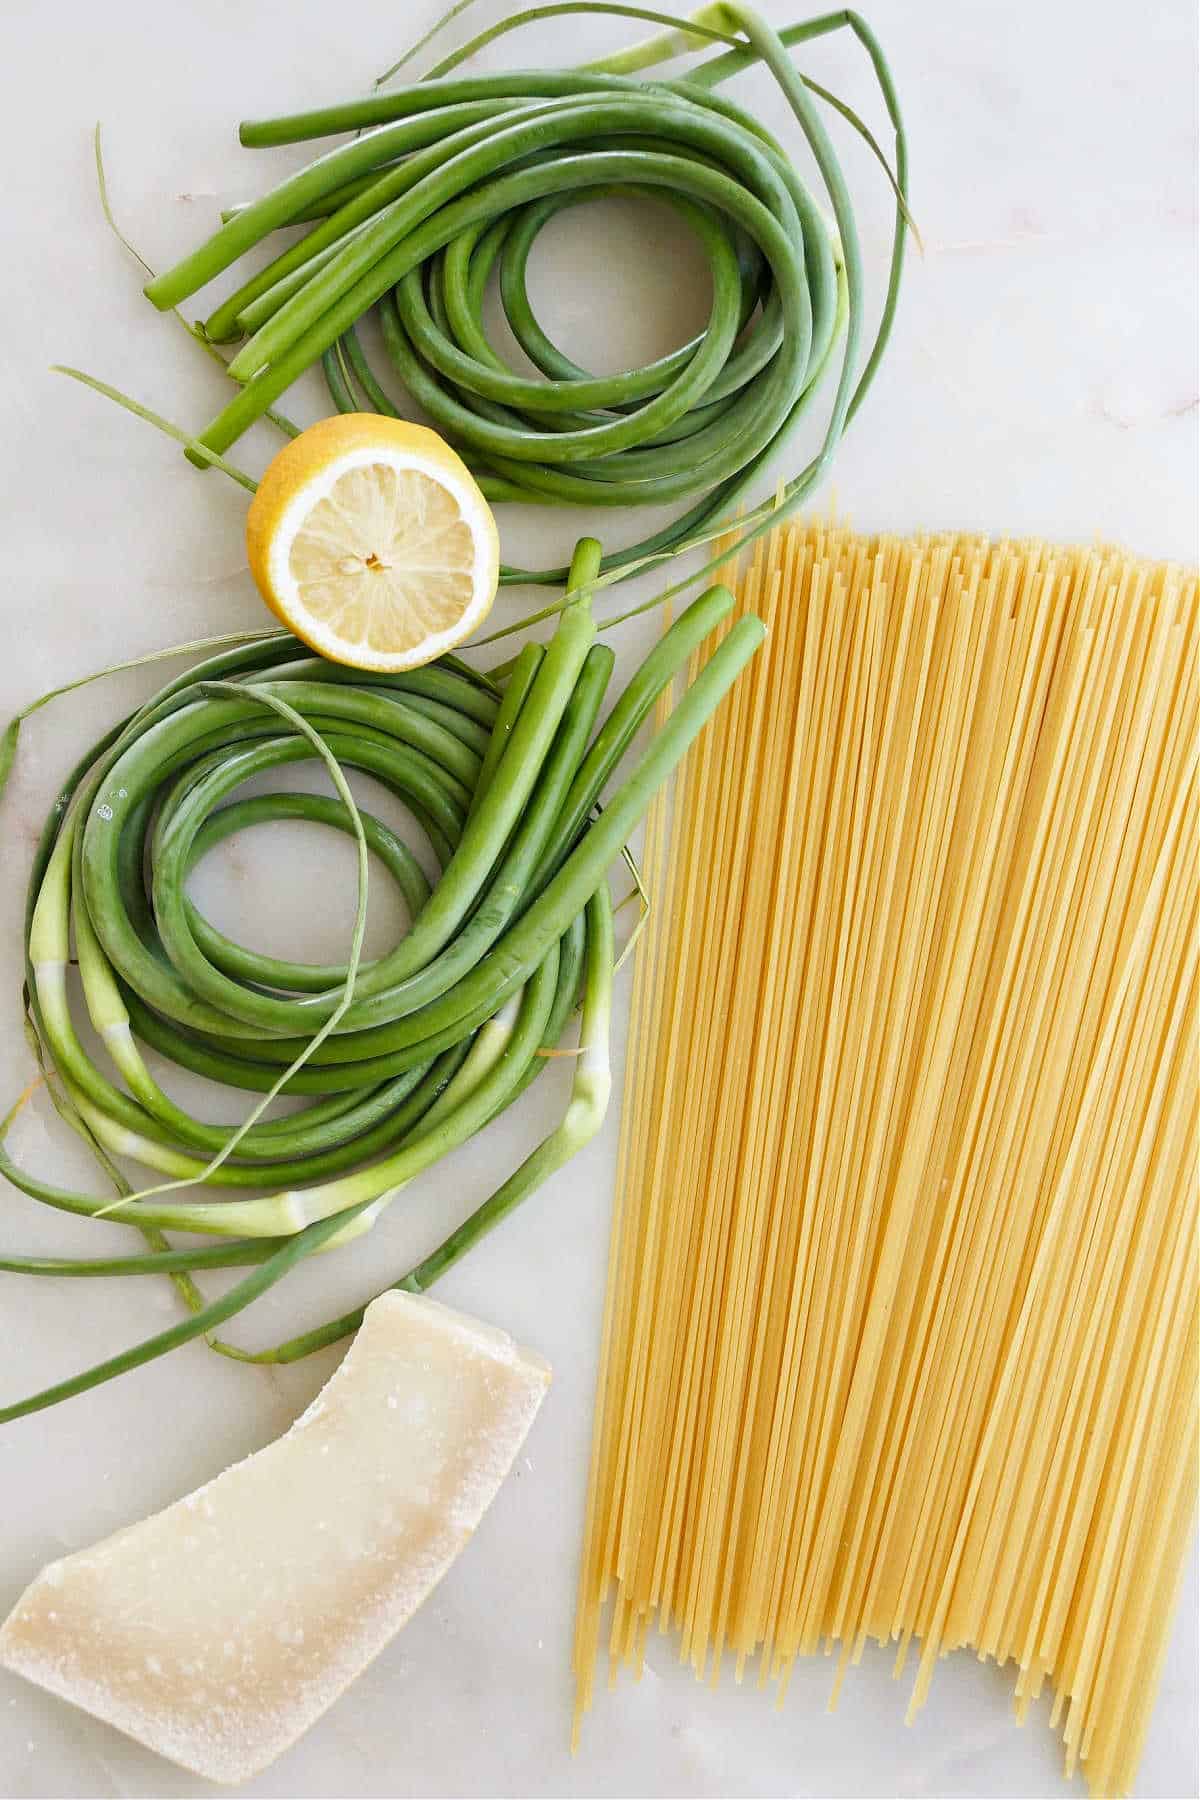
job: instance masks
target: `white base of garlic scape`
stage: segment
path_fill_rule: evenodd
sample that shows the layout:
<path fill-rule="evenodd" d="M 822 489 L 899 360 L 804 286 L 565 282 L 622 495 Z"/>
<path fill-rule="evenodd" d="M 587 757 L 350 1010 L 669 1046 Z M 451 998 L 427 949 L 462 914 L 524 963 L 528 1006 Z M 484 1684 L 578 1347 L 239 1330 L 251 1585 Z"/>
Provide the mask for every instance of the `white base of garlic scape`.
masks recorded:
<path fill-rule="evenodd" d="M 503 1333 L 423 1297 L 391 1292 L 374 1301 L 348 1354 L 319 1396 L 285 1436 L 162 1512 L 43 1569 L 0 1630 L 0 1662 L 203 1777 L 235 1783 L 259 1772 L 308 1728 L 404 1625 L 469 1539 L 515 1458 L 549 1385 L 550 1367 Z"/>

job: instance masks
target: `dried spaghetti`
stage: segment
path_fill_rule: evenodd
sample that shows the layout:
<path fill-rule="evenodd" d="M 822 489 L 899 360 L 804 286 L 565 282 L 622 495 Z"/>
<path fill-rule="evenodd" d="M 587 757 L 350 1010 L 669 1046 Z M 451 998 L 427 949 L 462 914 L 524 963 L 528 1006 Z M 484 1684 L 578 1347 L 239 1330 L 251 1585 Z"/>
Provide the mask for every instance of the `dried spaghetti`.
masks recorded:
<path fill-rule="evenodd" d="M 1098 1793 L 1126 1791 L 1133 1779 L 1195 1506 L 1197 1435 L 1197 584 L 1195 575 L 1104 551 L 946 536 L 862 540 L 840 529 L 787 525 L 757 550 L 738 597 L 771 624 L 767 647 L 680 775 L 656 913 L 639 955 L 575 1654 L 580 1713 L 588 1706 L 606 1598 L 611 1663 L 639 1663 L 649 1621 L 676 1630 L 696 1674 L 715 1673 L 724 1649 L 784 1683 L 794 1657 L 840 1642 L 838 1681 L 868 1639 L 920 1646 L 914 1709 L 940 1652 L 961 1644 L 1015 1666 L 1018 1713 L 1050 1682 L 1068 1756 Z"/>

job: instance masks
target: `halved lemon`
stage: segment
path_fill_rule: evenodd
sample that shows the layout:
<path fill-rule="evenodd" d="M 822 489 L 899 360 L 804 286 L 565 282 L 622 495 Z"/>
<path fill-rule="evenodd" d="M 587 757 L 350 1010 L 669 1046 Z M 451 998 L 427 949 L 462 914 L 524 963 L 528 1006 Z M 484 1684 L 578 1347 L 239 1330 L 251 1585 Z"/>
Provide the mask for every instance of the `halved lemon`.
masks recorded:
<path fill-rule="evenodd" d="M 270 464 L 251 503 L 246 524 L 250 570 L 268 607 L 296 636 L 327 659 L 369 670 L 396 671 L 423 665 L 464 640 L 488 614 L 498 585 L 499 547 L 494 517 L 465 463 L 432 429 L 373 414 L 342 414 L 301 432 Z"/>

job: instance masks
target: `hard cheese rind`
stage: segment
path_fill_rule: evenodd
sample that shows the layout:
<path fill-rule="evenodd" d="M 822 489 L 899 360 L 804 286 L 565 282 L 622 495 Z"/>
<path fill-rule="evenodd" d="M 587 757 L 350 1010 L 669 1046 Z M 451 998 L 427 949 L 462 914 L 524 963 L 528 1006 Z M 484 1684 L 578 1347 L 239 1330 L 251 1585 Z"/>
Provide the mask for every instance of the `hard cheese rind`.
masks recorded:
<path fill-rule="evenodd" d="M 206 1778 L 236 1783 L 258 1772 L 309 1727 L 405 1623 L 467 1542 L 515 1458 L 549 1384 L 549 1366 L 498 1331 L 425 1298 L 391 1292 L 374 1301 L 346 1358 L 316 1400 L 285 1436 L 162 1512 L 42 1571 L 0 1630 L 0 1662 Z"/>

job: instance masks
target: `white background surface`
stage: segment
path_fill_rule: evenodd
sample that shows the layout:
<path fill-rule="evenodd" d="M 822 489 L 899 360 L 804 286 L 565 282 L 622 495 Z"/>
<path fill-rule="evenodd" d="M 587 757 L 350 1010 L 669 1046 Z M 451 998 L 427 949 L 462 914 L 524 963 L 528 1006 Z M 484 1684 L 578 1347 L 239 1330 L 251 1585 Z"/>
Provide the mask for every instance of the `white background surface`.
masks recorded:
<path fill-rule="evenodd" d="M 837 465 L 836 500 L 863 527 L 959 526 L 1087 539 L 1105 533 L 1144 553 L 1196 556 L 1195 18 L 1187 0 L 1142 7 L 1057 0 L 1026 8 L 958 0 L 868 0 L 891 60 L 912 136 L 913 205 L 926 238 L 926 259 L 911 262 L 891 354 Z M 426 0 L 212 0 L 201 8 L 154 0 L 9 0 L 4 9 L 3 556 L 0 714 L 65 678 L 163 644 L 262 620 L 241 552 L 244 495 L 217 475 L 199 476 L 157 435 L 46 370 L 55 359 L 83 365 L 195 428 L 223 402 L 222 380 L 171 319 L 154 315 L 97 208 L 89 131 L 103 119 L 114 204 L 133 241 L 160 268 L 214 225 L 218 204 L 253 192 L 295 155 L 239 151 L 236 120 L 357 94 L 437 10 Z M 798 1669 L 784 1711 L 757 1693 L 699 1689 L 656 1641 L 644 1682 L 601 1695 L 575 1762 L 567 1756 L 568 1654 L 616 1129 L 607 1132 L 439 1289 L 440 1296 L 506 1326 L 550 1356 L 557 1381 L 523 1458 L 471 1548 L 400 1640 L 307 1739 L 246 1791 L 263 1795 L 1049 1795 L 1067 1791 L 1045 1708 L 1016 1730 L 1005 1675 L 960 1656 L 942 1665 L 928 1707 L 910 1732 L 883 1653 L 870 1654 L 829 1717 L 827 1664 Z M 42 1563 L 166 1502 L 281 1431 L 329 1373 L 331 1355 L 276 1374 L 235 1367 L 195 1346 L 85 1398 L 0 1431 L 0 1614 Z M 534 259 L 533 293 L 554 335 L 596 369 L 639 362 L 678 343 L 704 316 L 706 292 L 691 249 L 668 224 L 611 208 L 587 207 L 556 222 Z M 236 1335 L 260 1344 L 372 1291 L 481 1198 L 552 1117 L 550 1084 L 393 1210 L 371 1237 L 274 1292 Z M 196 880 L 213 920 L 321 959 L 338 955 L 353 913 L 350 849 L 319 833 L 319 854 L 280 824 L 222 848 Z M 5 807 L 0 900 L 0 1095 L 15 1094 L 30 1074 L 18 1008 L 20 908 L 29 852 L 60 775 L 107 721 L 159 683 L 147 675 L 117 679 L 43 713 L 27 730 Z M 18 1679 L 0 1676 L 0 1796 L 185 1795 L 213 1791 Z M 0 1391 L 7 1400 L 168 1323 L 175 1303 L 166 1285 L 50 1283 L 0 1276 Z M 1197 1793 L 1197 1596 L 1193 1553 L 1138 1786 L 1145 1796 Z M 0 1237 L 18 1249 L 128 1243 L 119 1226 L 75 1227 L 5 1190 Z M 499 47 L 490 62 L 568 61 L 639 29 L 575 18 Z M 21 1161 L 84 1184 L 91 1175 L 45 1107 L 34 1104 L 12 1134 Z M 841 133 L 874 278 L 883 267 L 888 198 L 868 158 Z M 810 47 L 804 67 L 880 119 L 856 47 L 841 39 Z M 561 515 L 550 527 L 503 519 L 509 552 L 568 540 Z M 737 84 L 795 142 L 760 77 Z M 628 627 L 617 644 L 626 673 L 651 635 Z M 265 433 L 236 452 L 256 472 L 271 448 Z M 322 407 L 317 384 L 288 403 L 305 420 Z M 372 919 L 376 947 L 390 926 L 383 895 Z M 529 597 L 508 593 L 498 611 L 513 618 Z"/>

